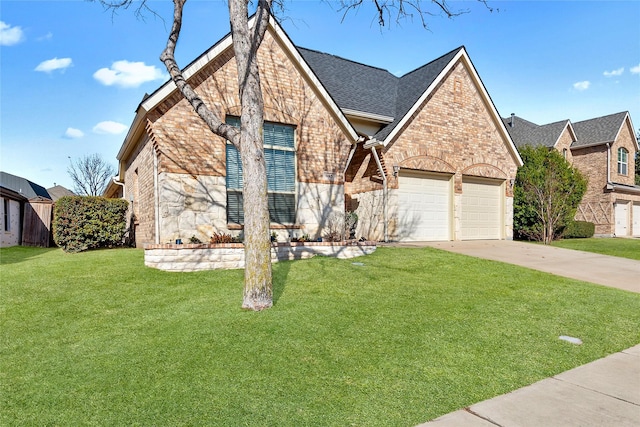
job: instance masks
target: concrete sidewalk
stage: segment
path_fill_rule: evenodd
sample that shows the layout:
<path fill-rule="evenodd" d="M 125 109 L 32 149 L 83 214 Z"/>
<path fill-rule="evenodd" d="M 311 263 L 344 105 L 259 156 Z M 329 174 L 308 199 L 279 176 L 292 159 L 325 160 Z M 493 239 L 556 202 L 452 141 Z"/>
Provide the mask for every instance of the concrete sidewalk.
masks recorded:
<path fill-rule="evenodd" d="M 462 254 L 514 264 L 545 272 L 598 284 L 640 293 L 640 261 L 586 252 L 560 248 L 525 242 L 501 240 L 489 240 L 487 241 L 458 241 L 436 242 L 398 243 L 392 244 L 399 246 L 428 246 Z"/>
<path fill-rule="evenodd" d="M 640 345 L 631 348 L 509 393 L 465 408 L 420 425 L 419 427 L 573 427 L 635 427 L 640 426 Z"/>

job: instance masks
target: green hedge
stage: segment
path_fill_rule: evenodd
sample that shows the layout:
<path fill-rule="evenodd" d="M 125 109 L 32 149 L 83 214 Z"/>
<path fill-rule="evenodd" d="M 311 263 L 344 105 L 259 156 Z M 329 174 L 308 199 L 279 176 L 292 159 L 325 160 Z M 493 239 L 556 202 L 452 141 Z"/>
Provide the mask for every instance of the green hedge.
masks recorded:
<path fill-rule="evenodd" d="M 70 196 L 61 198 L 55 202 L 53 228 L 54 242 L 66 252 L 77 252 L 96 248 L 122 246 L 126 229 L 126 213 L 128 209 L 128 201 L 121 199 L 108 199 L 101 197 Z"/>
<path fill-rule="evenodd" d="M 594 236 L 595 230 L 595 224 L 590 222 L 582 221 L 571 221 L 568 225 L 563 232 L 562 237 L 566 239 L 577 238 L 590 238 Z"/>

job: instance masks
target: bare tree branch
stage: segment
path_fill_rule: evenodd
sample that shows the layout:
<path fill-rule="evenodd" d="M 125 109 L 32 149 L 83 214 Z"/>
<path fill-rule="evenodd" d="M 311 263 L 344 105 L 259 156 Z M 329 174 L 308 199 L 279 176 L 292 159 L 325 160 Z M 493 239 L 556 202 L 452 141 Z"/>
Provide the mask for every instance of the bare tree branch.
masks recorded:
<path fill-rule="evenodd" d="M 111 177 L 115 175 L 115 168 L 109 164 L 98 154 L 94 154 L 85 156 L 70 163 L 67 171 L 73 182 L 76 194 L 90 196 L 98 196 L 102 194 Z"/>

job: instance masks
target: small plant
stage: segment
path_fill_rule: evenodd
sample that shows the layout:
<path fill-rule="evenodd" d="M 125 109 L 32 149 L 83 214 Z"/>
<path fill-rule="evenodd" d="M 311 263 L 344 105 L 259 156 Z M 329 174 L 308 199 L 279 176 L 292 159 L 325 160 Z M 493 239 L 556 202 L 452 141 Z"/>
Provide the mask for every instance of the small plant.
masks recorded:
<path fill-rule="evenodd" d="M 201 240 L 194 235 L 188 241 L 192 244 L 201 244 L 202 242 Z"/>
<path fill-rule="evenodd" d="M 210 240 L 211 245 L 212 244 L 227 243 L 235 243 L 234 238 L 234 237 L 227 233 L 219 232 L 221 233 L 215 232 L 214 232 Z"/>

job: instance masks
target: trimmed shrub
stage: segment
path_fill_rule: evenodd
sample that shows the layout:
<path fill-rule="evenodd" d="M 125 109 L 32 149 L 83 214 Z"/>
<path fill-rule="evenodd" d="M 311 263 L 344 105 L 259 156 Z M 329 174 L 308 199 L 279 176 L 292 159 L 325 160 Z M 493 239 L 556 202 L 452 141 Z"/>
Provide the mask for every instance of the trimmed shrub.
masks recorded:
<path fill-rule="evenodd" d="M 562 237 L 566 239 L 577 238 L 590 238 L 594 236 L 595 230 L 595 224 L 585 221 L 571 221 L 568 225 L 563 232 Z"/>
<path fill-rule="evenodd" d="M 55 243 L 66 252 L 77 252 L 96 248 L 122 246 L 126 230 L 126 213 L 128 209 L 128 201 L 121 199 L 107 199 L 103 197 L 67 196 L 59 199 L 55 204 L 53 226 L 53 235 Z"/>

